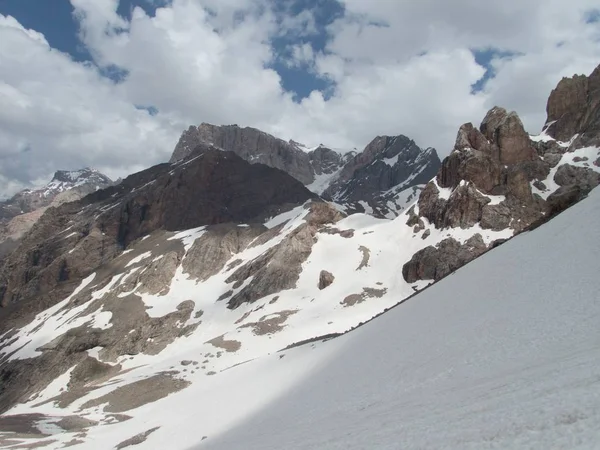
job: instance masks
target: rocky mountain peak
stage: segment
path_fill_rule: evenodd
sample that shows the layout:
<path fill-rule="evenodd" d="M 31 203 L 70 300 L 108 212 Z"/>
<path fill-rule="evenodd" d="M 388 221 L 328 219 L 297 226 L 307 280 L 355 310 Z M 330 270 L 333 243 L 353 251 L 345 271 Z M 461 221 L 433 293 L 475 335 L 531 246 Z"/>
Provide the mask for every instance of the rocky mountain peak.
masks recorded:
<path fill-rule="evenodd" d="M 600 131 L 600 75 L 600 65 L 589 76 L 579 75 L 562 79 L 551 93 L 547 103 L 547 112 L 546 133 L 556 140 L 567 142 L 577 134 L 583 145 L 598 145 L 600 141 L 597 136 Z"/>
<path fill-rule="evenodd" d="M 85 168 L 77 171 L 60 170 L 56 171 L 51 181 L 43 187 L 38 189 L 29 189 L 21 191 L 8 200 L 0 203 L 0 258 L 14 249 L 21 238 L 39 219 L 48 207 L 61 205 L 62 203 L 75 201 L 96 190 L 105 188 L 113 184 L 112 180 L 95 169 Z"/>
<path fill-rule="evenodd" d="M 290 143 L 254 128 L 248 127 L 241 128 L 237 125 L 227 125 L 219 126 L 206 123 L 201 123 L 198 127 L 192 126 L 185 131 L 177 144 L 169 162 L 174 163 L 187 157 L 199 146 L 213 146 L 222 150 L 232 151 L 250 163 L 261 163 L 285 171 L 306 185 L 314 182 L 314 173 L 312 172 L 308 154 Z"/>
<path fill-rule="evenodd" d="M 472 123 L 463 124 L 459 129 L 453 151 L 445 158 L 435 179 L 428 183 L 415 206 L 409 211 L 407 224 L 414 227 L 414 232 L 432 232 L 426 226 L 431 225 L 437 229 L 471 229 L 476 226 L 485 231 L 499 232 L 505 229 L 511 235 L 542 223 L 584 197 L 600 183 L 600 149 L 588 145 L 600 142 L 600 96 L 597 88 L 600 70 L 596 69 L 589 78 L 579 76 L 562 80 L 551 95 L 548 104 L 548 119 L 545 134 L 531 137 L 526 133 L 517 114 L 498 107 L 491 108 L 477 130 Z M 494 246 L 494 241 L 488 247 L 474 236 L 461 245 L 451 237 L 418 252 L 403 268 L 404 278 L 410 282 L 428 278 L 439 279 Z M 559 138 L 566 142 L 556 142 Z"/>
<path fill-rule="evenodd" d="M 192 126 L 183 133 L 169 161 L 174 163 L 188 157 L 197 147 L 208 148 L 212 147 L 233 152 L 250 163 L 261 163 L 284 171 L 303 183 L 312 191 L 340 204 L 349 212 L 362 211 L 381 217 L 395 217 L 418 192 L 418 186 L 426 183 L 437 172 L 440 162 L 434 149 L 421 149 L 407 136 L 379 136 L 366 146 L 362 152 L 340 152 L 322 144 L 315 148 L 309 148 L 293 140 L 285 141 L 255 128 L 232 125 L 219 126 L 201 122 L 200 126 Z"/>
<path fill-rule="evenodd" d="M 60 194 L 70 191 L 72 195 L 62 196 L 66 202 L 83 196 L 98 189 L 104 188 L 113 184 L 111 179 L 98 171 L 90 168 L 85 168 L 76 171 L 60 170 L 56 171 L 51 181 L 46 185 L 37 189 L 28 189 L 21 191 L 5 202 L 0 203 L 0 220 L 8 220 L 20 214 L 31 212 L 43 207 L 49 206 L 56 198 Z"/>
<path fill-rule="evenodd" d="M 344 164 L 346 160 L 345 156 L 331 149 L 321 145 L 308 153 L 309 159 L 316 175 L 329 174 L 333 174 Z"/>
<path fill-rule="evenodd" d="M 100 181 L 106 184 L 112 183 L 112 180 L 97 170 L 87 167 L 82 169 L 74 171 L 64 170 L 57 170 L 52 178 L 51 183 L 68 183 L 79 184 L 88 182 L 92 183 Z"/>
<path fill-rule="evenodd" d="M 350 156 L 337 177 L 323 193 L 324 197 L 349 206 L 349 210 L 365 211 L 381 217 L 395 217 L 416 194 L 413 188 L 427 183 L 438 171 L 441 163 L 434 148 L 422 149 L 411 139 L 403 135 L 398 136 L 378 136 L 369 143 L 362 152 Z"/>
<path fill-rule="evenodd" d="M 476 143 L 480 144 L 478 150 L 485 151 L 502 164 L 515 164 L 522 161 L 532 160 L 535 156 L 535 152 L 532 147 L 529 136 L 516 112 L 507 112 L 504 108 L 498 107 L 494 107 L 487 113 L 480 126 L 480 132 L 484 135 L 487 140 L 487 145 L 480 140 Z"/>

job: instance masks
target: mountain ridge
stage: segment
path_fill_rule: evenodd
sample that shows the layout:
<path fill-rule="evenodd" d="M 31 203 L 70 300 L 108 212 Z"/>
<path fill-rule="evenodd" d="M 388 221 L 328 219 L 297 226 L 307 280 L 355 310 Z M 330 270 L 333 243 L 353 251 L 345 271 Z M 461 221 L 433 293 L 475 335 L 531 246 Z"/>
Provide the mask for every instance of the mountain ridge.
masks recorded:
<path fill-rule="evenodd" d="M 576 140 L 558 141 L 545 131 L 539 136 L 528 136 L 517 114 L 495 106 L 487 113 L 478 128 L 468 122 L 459 128 L 453 150 L 420 192 L 415 192 L 411 207 L 388 219 L 359 212 L 347 214 L 344 207 L 320 197 L 287 172 L 246 158 L 204 140 L 181 160 L 155 166 L 126 178 L 124 182 L 47 211 L 0 268 L 0 296 L 9 307 L 0 311 L 0 424 L 9 432 L 16 423 L 27 425 L 33 434 L 18 443 L 48 443 L 57 447 L 70 442 L 78 432 L 84 448 L 99 440 L 109 446 L 121 446 L 142 434 L 141 447 L 151 448 L 179 431 L 178 410 L 162 406 L 205 398 L 228 398 L 234 388 L 227 383 L 241 373 L 249 383 L 261 383 L 272 364 L 291 375 L 320 364 L 309 356 L 325 336 L 341 336 L 411 297 L 410 305 L 419 302 L 419 292 L 516 235 L 537 227 L 587 196 L 600 180 L 600 148 Z M 348 180 L 366 180 L 373 169 L 378 183 L 404 166 L 399 160 L 417 161 L 424 152 L 408 139 L 380 137 L 347 168 Z M 242 418 L 231 405 L 262 402 L 250 387 L 219 414 L 205 416 L 197 426 L 199 435 L 185 435 L 186 445 L 207 445 Z M 343 169 L 324 151 L 318 166 L 327 177 Z M 235 130 L 234 141 L 255 143 L 269 138 L 252 132 L 247 137 Z M 272 396 L 291 385 L 284 380 L 263 390 Z M 361 195 L 359 183 L 347 194 Z M 575 132 L 585 131 L 576 119 Z M 586 117 L 595 117 L 596 111 L 586 111 Z M 450 308 L 457 299 L 442 302 Z M 273 155 L 281 143 L 273 142 Z M 408 342 L 395 342 L 399 349 Z"/>
<path fill-rule="evenodd" d="M 94 191 L 110 186 L 115 182 L 97 170 L 88 167 L 74 171 L 62 170 L 56 171 L 51 181 L 44 186 L 36 189 L 26 189 L 17 193 L 10 198 L 0 203 L 0 258 L 8 254 L 17 247 L 19 241 L 31 228 L 49 207 L 57 207 L 66 202 L 75 201 Z"/>
<path fill-rule="evenodd" d="M 230 125 L 218 126 L 202 122 L 198 127 L 191 126 L 183 133 L 170 158 L 171 163 L 181 160 L 197 147 L 213 147 L 232 151 L 251 163 L 259 162 L 284 171 L 300 181 L 311 190 L 329 200 L 337 202 L 346 212 L 367 212 L 378 217 L 394 218 L 403 210 L 408 200 L 414 198 L 416 192 L 435 174 L 441 163 L 434 148 L 422 149 L 406 136 L 377 136 L 360 152 L 353 151 L 341 153 L 322 144 L 310 149 L 292 140 L 287 142 L 255 128 Z"/>

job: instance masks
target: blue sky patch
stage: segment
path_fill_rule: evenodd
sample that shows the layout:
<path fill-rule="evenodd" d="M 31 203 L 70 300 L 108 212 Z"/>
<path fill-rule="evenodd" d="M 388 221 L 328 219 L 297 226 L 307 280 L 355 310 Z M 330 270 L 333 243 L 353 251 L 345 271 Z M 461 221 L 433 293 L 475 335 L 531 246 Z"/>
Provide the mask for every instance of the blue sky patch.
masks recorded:
<path fill-rule="evenodd" d="M 484 49 L 472 49 L 471 51 L 474 56 L 476 63 L 485 68 L 486 70 L 482 78 L 472 85 L 471 93 L 476 93 L 482 91 L 488 81 L 496 75 L 491 62 L 495 59 L 511 58 L 517 55 L 515 52 L 505 51 L 493 48 L 486 48 Z"/>
<path fill-rule="evenodd" d="M 596 23 L 600 22 L 600 9 L 594 9 L 587 11 L 584 15 L 584 17 L 585 23 L 589 24 Z"/>
<path fill-rule="evenodd" d="M 326 27 L 344 15 L 344 8 L 337 0 L 292 0 L 292 1 L 275 3 L 276 11 L 282 20 L 284 16 L 297 17 L 306 11 L 310 12 L 314 17 L 315 32 L 297 34 L 293 33 L 287 33 L 272 40 L 274 51 L 277 56 L 275 61 L 269 66 L 280 75 L 283 89 L 294 94 L 294 100 L 298 102 L 307 97 L 315 90 L 321 91 L 326 99 L 332 95 L 335 85 L 330 79 L 321 77 L 305 65 L 295 66 L 290 64 L 293 47 L 300 44 L 309 44 L 315 54 L 326 51 L 326 47 L 329 37 Z"/>

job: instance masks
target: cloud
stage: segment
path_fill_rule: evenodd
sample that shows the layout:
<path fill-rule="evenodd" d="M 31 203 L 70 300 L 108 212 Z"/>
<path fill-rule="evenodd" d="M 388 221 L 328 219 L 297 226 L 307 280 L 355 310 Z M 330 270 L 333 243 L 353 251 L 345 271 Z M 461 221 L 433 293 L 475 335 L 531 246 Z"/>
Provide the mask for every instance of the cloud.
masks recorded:
<path fill-rule="evenodd" d="M 324 23 L 329 0 L 277 2 L 270 0 L 177 0 L 151 3 L 159 6 L 151 16 L 137 6 L 128 20 L 117 14 L 118 0 L 71 0 L 80 28 L 79 39 L 94 60 L 83 64 L 51 48 L 41 34 L 23 28 L 13 17 L 0 17 L 0 101 L 0 194 L 48 177 L 56 169 L 92 165 L 116 178 L 168 158 L 183 128 L 203 122 L 257 127 L 281 137 L 315 145 L 322 142 L 338 148 L 363 148 L 375 135 L 403 133 L 413 138 L 421 146 L 435 146 L 443 156 L 451 149 L 458 126 L 467 121 L 478 123 L 488 109 L 496 104 L 518 110 L 530 132 L 538 132 L 544 120 L 546 97 L 562 76 L 590 72 L 600 61 L 599 22 L 592 19 L 596 1 L 512 0 L 501 2 L 426 0 L 414 2 L 343 0 L 340 12 Z M 304 76 L 330 81 L 328 93 L 317 91 L 298 101 L 294 93 L 285 90 L 275 62 L 282 61 L 296 71 L 305 70 Z M 473 54 L 490 51 L 490 67 L 479 66 Z M 480 81 L 486 72 L 494 77 Z"/>
<path fill-rule="evenodd" d="M 165 148 L 173 145 L 180 127 L 167 120 L 150 116 L 147 111 L 139 110 L 132 104 L 121 97 L 117 87 L 109 80 L 101 76 L 94 66 L 73 61 L 69 56 L 52 49 L 40 34 L 22 28 L 13 18 L 0 16 L 0 40 L 4 43 L 0 48 L 0 111 L 0 193 L 14 192 L 15 188 L 26 186 L 32 182 L 47 178 L 58 168 L 76 168 L 88 165 L 97 167 L 114 177 L 145 167 L 149 163 L 164 159 Z"/>
<path fill-rule="evenodd" d="M 600 61 L 600 28 L 598 23 L 589 20 L 598 6 L 596 0 L 574 0 L 566 3 L 562 0 L 509 0 L 502 2 L 482 2 L 478 0 L 459 0 L 452 2 L 437 0 L 424 0 L 417 2 L 364 2 L 360 0 L 343 0 L 347 13 L 330 25 L 331 40 L 327 47 L 327 52 L 317 66 L 323 74 L 343 81 L 370 67 L 388 66 L 399 67 L 415 64 L 414 54 L 433 53 L 449 54 L 459 49 L 478 51 L 489 51 L 505 57 L 495 57 L 491 62 L 494 77 L 483 84 L 483 93 L 474 95 L 484 98 L 483 105 L 486 109 L 498 104 L 518 111 L 531 132 L 538 132 L 545 119 L 545 104 L 549 94 L 561 77 L 581 73 L 589 74 Z M 423 102 L 431 102 L 432 98 L 425 96 Z M 481 117 L 473 116 L 471 120 L 476 121 Z"/>

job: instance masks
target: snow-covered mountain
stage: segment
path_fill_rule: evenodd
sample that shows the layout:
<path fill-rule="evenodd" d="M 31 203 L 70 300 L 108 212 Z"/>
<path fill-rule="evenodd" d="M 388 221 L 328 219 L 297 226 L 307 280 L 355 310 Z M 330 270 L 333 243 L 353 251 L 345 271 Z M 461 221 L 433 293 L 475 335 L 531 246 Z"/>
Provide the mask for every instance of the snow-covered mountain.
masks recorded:
<path fill-rule="evenodd" d="M 438 171 L 441 163 L 434 148 L 422 149 L 406 136 L 378 136 L 360 152 L 334 149 L 322 144 L 312 149 L 292 140 L 288 142 L 251 127 L 240 128 L 236 125 L 220 126 L 203 123 L 197 127 L 193 126 L 183 133 L 169 162 L 180 161 L 191 154 L 194 149 L 214 147 L 225 150 L 232 151 L 251 163 L 261 163 L 284 171 L 305 184 L 308 189 L 328 200 L 336 202 L 342 210 L 348 213 L 363 212 L 379 217 L 394 218 L 416 198 L 425 185 Z"/>
<path fill-rule="evenodd" d="M 596 253 L 594 220 L 600 199 L 595 194 L 566 213 L 600 183 L 600 148 L 592 145 L 595 124 L 584 121 L 576 133 L 587 138 L 558 141 L 551 128 L 531 140 L 516 113 L 493 107 L 478 127 L 465 123 L 459 130 L 454 149 L 412 204 L 393 219 L 340 211 L 340 205 L 317 196 L 287 172 L 251 162 L 221 145 L 204 143 L 182 158 L 130 176 L 117 185 L 47 211 L 0 267 L 0 366 L 0 444 L 85 448 L 193 448 L 281 448 L 346 448 L 393 447 L 404 438 L 407 446 L 438 448 L 446 437 L 452 448 L 479 447 L 497 436 L 500 447 L 532 437 L 512 422 L 533 414 L 525 402 L 516 413 L 504 379 L 535 388 L 516 391 L 536 408 L 558 401 L 565 405 L 569 397 L 539 395 L 551 384 L 535 385 L 542 373 L 579 400 L 587 393 L 581 418 L 573 408 L 553 409 L 531 426 L 547 430 L 548 421 L 570 427 L 597 423 L 589 379 L 575 379 L 560 356 L 587 342 L 597 305 L 589 306 L 598 264 L 588 261 Z M 381 138 L 357 161 L 344 161 L 338 177 L 350 163 L 361 167 L 349 172 L 401 170 L 403 158 L 418 165 L 422 153 L 407 138 Z M 328 174 L 335 172 L 335 157 L 322 147 L 319 165 Z M 422 432 L 447 416 L 457 425 L 424 437 Z M 380 433 L 363 433 L 363 423 L 379 425 Z M 375 321 L 361 326 L 412 296 L 411 300 Z M 569 248 L 575 252 L 562 258 L 569 266 L 566 271 L 558 257 Z M 584 355 L 574 363 L 594 370 Z M 315 401 L 336 401 L 335 411 Z M 494 248 L 491 253 L 462 269 L 463 265 Z M 587 320 L 580 331 L 572 332 L 579 319 Z M 406 421 L 406 439 L 396 432 Z M 351 195 L 362 187 L 335 191 Z M 544 360 L 560 361 L 544 370 Z M 489 410 L 494 420 L 479 419 Z M 483 429 L 485 434 L 455 431 Z"/>
<path fill-rule="evenodd" d="M 49 206 L 57 206 L 63 203 L 77 200 L 92 192 L 109 186 L 113 184 L 112 180 L 98 171 L 90 168 L 85 168 L 77 171 L 70 171 L 62 170 L 56 171 L 51 181 L 43 187 L 36 189 L 27 189 L 17 193 L 12 198 L 0 203 L 0 258 L 16 247 L 19 239 L 30 229 Z"/>
<path fill-rule="evenodd" d="M 17 215 L 30 212 L 42 207 L 50 205 L 56 196 L 68 190 L 75 190 L 83 195 L 108 186 L 112 184 L 112 180 L 95 169 L 86 168 L 76 171 L 70 171 L 62 170 L 56 171 L 51 181 L 46 185 L 40 188 L 23 190 L 16 194 L 12 198 L 0 203 L 0 219 L 10 219 Z"/>
<path fill-rule="evenodd" d="M 394 218 L 416 199 L 425 185 L 439 171 L 440 161 L 434 148 L 421 149 L 408 137 L 400 135 L 395 137 L 381 136 L 374 139 L 361 153 L 353 155 L 336 176 L 323 191 L 323 197 L 343 206 L 346 212 L 363 212 L 379 217 Z"/>

